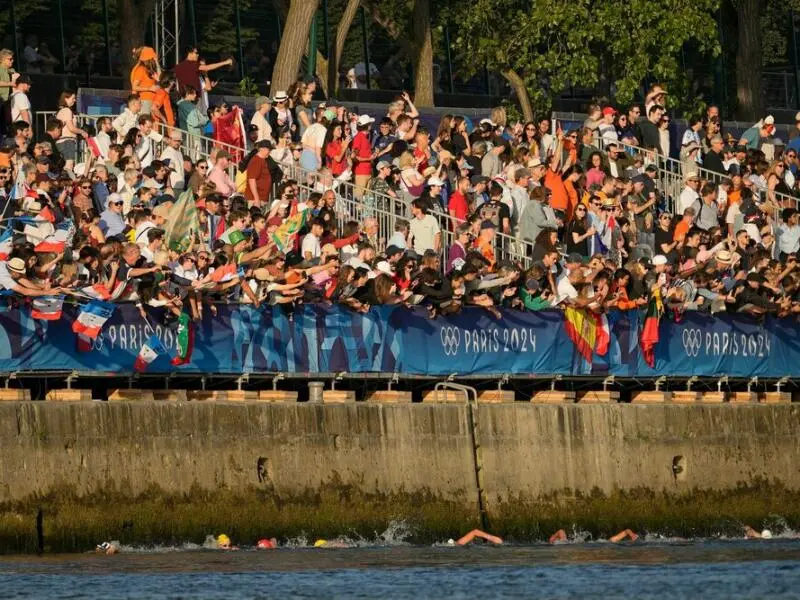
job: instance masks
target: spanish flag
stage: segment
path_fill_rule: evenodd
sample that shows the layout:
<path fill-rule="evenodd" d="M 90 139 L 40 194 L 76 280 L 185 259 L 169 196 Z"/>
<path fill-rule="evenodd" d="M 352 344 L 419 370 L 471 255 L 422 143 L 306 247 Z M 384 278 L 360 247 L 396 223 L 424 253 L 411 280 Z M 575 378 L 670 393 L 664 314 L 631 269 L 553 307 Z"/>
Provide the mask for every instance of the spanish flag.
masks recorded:
<path fill-rule="evenodd" d="M 644 359 L 648 366 L 655 368 L 655 348 L 659 340 L 659 330 L 660 320 L 664 310 L 660 289 L 657 285 L 653 290 L 650 297 L 645 318 L 640 337 L 640 343 Z"/>
<path fill-rule="evenodd" d="M 565 310 L 565 327 L 568 335 L 575 345 L 578 351 L 585 360 L 591 364 L 594 352 L 601 356 L 607 354 L 609 346 L 609 327 L 606 315 L 595 313 L 589 309 L 568 307 Z"/>

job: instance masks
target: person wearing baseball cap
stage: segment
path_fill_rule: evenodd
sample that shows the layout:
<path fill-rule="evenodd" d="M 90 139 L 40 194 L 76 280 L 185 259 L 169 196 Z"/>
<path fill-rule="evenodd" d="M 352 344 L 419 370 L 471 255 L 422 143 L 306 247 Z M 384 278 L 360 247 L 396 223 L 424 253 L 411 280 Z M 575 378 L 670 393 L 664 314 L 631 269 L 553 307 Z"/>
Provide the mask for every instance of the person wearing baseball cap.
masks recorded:
<path fill-rule="evenodd" d="M 598 127 L 598 133 L 602 142 L 605 143 L 611 141 L 618 142 L 618 136 L 615 124 L 615 120 L 617 113 L 616 109 L 612 106 L 607 106 L 602 109 L 602 117 Z"/>

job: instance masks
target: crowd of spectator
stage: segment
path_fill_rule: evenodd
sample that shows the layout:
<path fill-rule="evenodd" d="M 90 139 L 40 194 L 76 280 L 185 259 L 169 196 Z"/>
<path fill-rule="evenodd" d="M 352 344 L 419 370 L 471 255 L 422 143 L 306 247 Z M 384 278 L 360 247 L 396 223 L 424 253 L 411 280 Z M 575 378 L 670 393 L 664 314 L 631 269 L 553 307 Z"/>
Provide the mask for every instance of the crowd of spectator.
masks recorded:
<path fill-rule="evenodd" d="M 526 123 L 509 121 L 502 107 L 477 123 L 458 115 L 444 115 L 435 132 L 423 126 L 410 96 L 404 93 L 389 104 L 385 115 L 357 114 L 336 103 L 311 104 L 316 83 L 306 80 L 255 102 L 256 112 L 246 118 L 238 107 L 208 104 L 204 82 L 208 72 L 227 63 L 203 64 L 195 47 L 170 71 L 162 70 L 152 48 L 141 48 L 131 75 L 132 92 L 122 114 L 85 123 L 75 113 L 75 92 L 66 89 L 58 99 L 58 112 L 37 132 L 29 99 L 30 78 L 13 72 L 13 53 L 0 49 L 0 80 L 4 137 L 0 150 L 1 288 L 17 296 L 101 297 L 166 308 L 167 319 L 186 311 L 197 321 L 219 301 L 285 306 L 286 312 L 305 302 L 337 303 L 359 312 L 382 304 L 423 305 L 433 317 L 476 305 L 500 318 L 500 308 L 535 310 L 572 306 L 599 312 L 642 308 L 657 289 L 671 309 L 787 315 L 800 311 L 800 277 L 796 257 L 800 243 L 800 216 L 791 197 L 797 186 L 800 121 L 787 146 L 774 139 L 774 121 L 768 116 L 730 144 L 715 106 L 701 119 L 691 119 L 679 152 L 685 187 L 679 194 L 667 194 L 659 176 L 660 159 L 670 154 L 665 90 L 654 85 L 642 103 L 626 107 L 623 115 L 612 104 L 592 104 L 583 125 L 567 129 L 545 117 Z M 197 214 L 196 227 L 177 240 L 171 234 L 190 190 Z M 206 133 L 218 143 L 208 155 L 198 155 L 189 140 Z"/>

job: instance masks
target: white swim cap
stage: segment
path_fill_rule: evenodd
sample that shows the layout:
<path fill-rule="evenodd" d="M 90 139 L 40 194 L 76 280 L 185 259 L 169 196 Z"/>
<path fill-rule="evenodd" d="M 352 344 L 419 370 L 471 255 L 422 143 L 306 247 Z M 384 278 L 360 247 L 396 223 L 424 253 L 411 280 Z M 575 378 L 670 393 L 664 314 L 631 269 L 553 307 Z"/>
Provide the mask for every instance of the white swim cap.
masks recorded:
<path fill-rule="evenodd" d="M 772 534 L 770 530 L 766 529 L 762 531 L 761 536 L 764 539 L 770 539 L 772 538 Z"/>
<path fill-rule="evenodd" d="M 455 542 L 451 537 L 447 542 L 448 545 L 455 545 Z"/>

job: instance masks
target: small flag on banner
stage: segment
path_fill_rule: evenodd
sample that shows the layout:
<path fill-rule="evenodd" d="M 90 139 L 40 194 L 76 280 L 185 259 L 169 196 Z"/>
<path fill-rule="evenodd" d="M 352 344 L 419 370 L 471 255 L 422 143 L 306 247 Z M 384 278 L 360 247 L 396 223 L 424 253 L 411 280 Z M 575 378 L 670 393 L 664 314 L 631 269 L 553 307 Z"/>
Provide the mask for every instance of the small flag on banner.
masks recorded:
<path fill-rule="evenodd" d="M 77 340 L 76 344 L 78 352 L 88 352 L 92 351 L 93 340 L 90 338 L 82 334 L 77 334 L 76 339 Z"/>
<path fill-rule="evenodd" d="M 179 366 L 190 363 L 194 344 L 194 333 L 193 326 L 187 313 L 181 313 L 178 322 L 177 336 L 176 343 L 177 343 L 178 355 L 171 360 L 172 366 Z"/>
<path fill-rule="evenodd" d="M 100 332 L 104 324 L 112 315 L 116 307 L 114 304 L 97 300 L 93 300 L 81 308 L 80 312 L 72 327 L 73 333 L 82 334 L 91 339 L 95 339 Z"/>
<path fill-rule="evenodd" d="M 136 359 L 134 365 L 134 369 L 138 372 L 144 372 L 148 367 L 159 355 L 166 354 L 167 352 L 160 340 L 156 335 L 151 335 L 142 346 Z"/>
<path fill-rule="evenodd" d="M 272 239 L 280 252 L 284 254 L 292 250 L 296 238 L 299 232 L 306 223 L 308 215 L 310 211 L 307 209 L 297 213 L 286 220 L 273 232 Z"/>
<path fill-rule="evenodd" d="M 61 318 L 64 299 L 64 295 L 55 295 L 51 296 L 43 296 L 37 297 L 32 300 L 32 304 L 31 317 L 36 319 L 49 320 L 57 320 Z"/>

